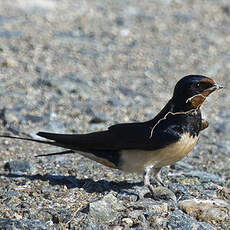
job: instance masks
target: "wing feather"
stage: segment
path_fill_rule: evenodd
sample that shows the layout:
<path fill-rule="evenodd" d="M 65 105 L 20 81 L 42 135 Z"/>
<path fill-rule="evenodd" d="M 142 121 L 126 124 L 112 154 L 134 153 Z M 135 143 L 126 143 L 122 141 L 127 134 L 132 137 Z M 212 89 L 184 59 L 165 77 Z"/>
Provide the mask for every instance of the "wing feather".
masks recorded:
<path fill-rule="evenodd" d="M 160 125 L 156 129 L 150 139 L 151 131 L 151 126 L 147 123 L 123 123 L 125 124 L 120 124 L 109 127 L 109 129 L 105 131 L 96 132 L 85 134 L 57 134 L 53 133 L 39 132 L 37 135 L 54 141 L 63 145 L 66 145 L 67 148 L 85 151 L 100 150 L 115 150 L 132 149 L 153 150 L 161 148 L 178 140 L 181 135 L 178 130 L 176 130 L 172 127 L 168 126 L 166 129 Z"/>

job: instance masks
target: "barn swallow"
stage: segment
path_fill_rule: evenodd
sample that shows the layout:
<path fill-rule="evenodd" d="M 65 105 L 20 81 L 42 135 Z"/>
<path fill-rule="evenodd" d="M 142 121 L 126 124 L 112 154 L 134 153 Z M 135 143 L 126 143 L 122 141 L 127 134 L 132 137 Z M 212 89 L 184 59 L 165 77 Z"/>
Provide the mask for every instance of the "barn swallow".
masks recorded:
<path fill-rule="evenodd" d="M 217 85 L 211 78 L 200 75 L 188 75 L 179 80 L 176 85 L 172 97 L 161 111 L 151 120 L 143 122 L 117 124 L 110 127 L 106 130 L 84 134 L 60 134 L 44 132 L 36 133 L 39 136 L 49 140 L 45 140 L 8 136 L 0 136 L 4 137 L 32 141 L 61 147 L 67 149 L 66 151 L 37 156 L 46 156 L 62 154 L 67 154 L 77 152 L 83 156 L 109 167 L 122 170 L 126 172 L 144 173 L 144 183 L 153 194 L 153 187 L 150 182 L 150 175 L 152 174 L 158 183 L 163 185 L 160 175 L 160 171 L 162 167 L 173 164 L 182 159 L 192 150 L 198 139 L 199 133 L 208 126 L 208 122 L 202 119 L 200 108 L 205 99 L 213 92 L 224 87 Z"/>

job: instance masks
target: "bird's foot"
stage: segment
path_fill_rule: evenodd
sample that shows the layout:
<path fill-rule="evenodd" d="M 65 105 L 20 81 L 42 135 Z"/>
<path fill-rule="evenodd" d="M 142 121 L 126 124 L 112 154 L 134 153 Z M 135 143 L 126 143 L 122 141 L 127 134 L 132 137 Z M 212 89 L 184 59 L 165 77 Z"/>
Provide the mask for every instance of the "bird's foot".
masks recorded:
<path fill-rule="evenodd" d="M 153 185 L 149 184 L 147 186 L 152 196 L 154 195 L 154 189 Z"/>
<path fill-rule="evenodd" d="M 160 169 L 155 175 L 156 183 L 157 181 L 158 185 L 165 187 L 167 187 L 163 182 L 161 177 L 160 174 Z"/>
<path fill-rule="evenodd" d="M 153 175 L 155 179 L 155 180 L 159 186 L 166 187 L 167 187 L 163 182 L 161 176 L 161 168 L 153 168 Z"/>
<path fill-rule="evenodd" d="M 153 194 L 154 196 L 154 188 L 152 184 L 150 182 L 150 175 L 153 171 L 154 178 L 155 178 L 158 185 L 164 187 L 166 187 L 161 178 L 160 175 L 161 168 L 155 168 L 152 166 L 150 166 L 145 168 L 144 179 L 144 183 L 145 185 L 149 190 L 152 196 Z"/>

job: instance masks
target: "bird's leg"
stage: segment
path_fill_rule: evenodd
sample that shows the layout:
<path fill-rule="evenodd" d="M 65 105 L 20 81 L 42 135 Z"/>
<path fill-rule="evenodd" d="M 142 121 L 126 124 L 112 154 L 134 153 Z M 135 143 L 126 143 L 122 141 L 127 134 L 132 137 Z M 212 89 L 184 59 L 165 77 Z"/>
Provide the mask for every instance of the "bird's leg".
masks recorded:
<path fill-rule="evenodd" d="M 147 166 L 144 171 L 144 185 L 147 186 L 150 191 L 151 194 L 153 194 L 153 191 L 154 189 L 150 182 L 150 179 L 151 171 L 154 165 L 150 165 L 152 166 Z"/>
<path fill-rule="evenodd" d="M 156 180 L 158 183 L 159 184 L 162 186 L 165 186 L 161 178 L 161 168 L 153 168 L 153 175 Z"/>
<path fill-rule="evenodd" d="M 201 131 L 207 128 L 209 125 L 208 121 L 207 121 L 203 119 L 202 118 L 201 125 L 200 131 Z"/>
<path fill-rule="evenodd" d="M 161 186 L 165 186 L 161 179 L 160 174 L 161 168 L 154 168 L 154 165 L 152 165 L 147 167 L 146 166 L 144 173 L 144 185 L 147 186 L 150 191 L 151 194 L 154 194 L 154 187 L 151 185 L 150 180 L 150 176 L 153 171 L 153 175 L 159 185 L 160 184 Z"/>

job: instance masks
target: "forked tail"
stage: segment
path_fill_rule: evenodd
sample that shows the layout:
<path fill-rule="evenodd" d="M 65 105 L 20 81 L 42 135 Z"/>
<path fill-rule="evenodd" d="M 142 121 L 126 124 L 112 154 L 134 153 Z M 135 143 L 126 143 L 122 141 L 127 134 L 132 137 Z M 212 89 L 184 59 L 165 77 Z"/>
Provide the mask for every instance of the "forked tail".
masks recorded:
<path fill-rule="evenodd" d="M 52 141 L 38 140 L 39 139 L 28 138 L 12 136 L 6 135 L 0 135 L 0 138 L 6 138 L 19 140 L 35 142 L 45 144 L 61 147 L 66 148 L 66 146 L 62 144 Z M 72 150 L 64 150 L 66 151 L 52 153 L 48 154 L 46 154 L 36 155 L 35 157 L 47 156 L 58 155 L 74 153 L 74 151 Z"/>

